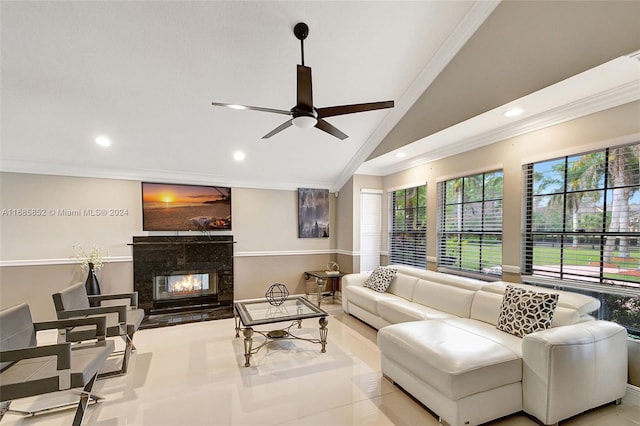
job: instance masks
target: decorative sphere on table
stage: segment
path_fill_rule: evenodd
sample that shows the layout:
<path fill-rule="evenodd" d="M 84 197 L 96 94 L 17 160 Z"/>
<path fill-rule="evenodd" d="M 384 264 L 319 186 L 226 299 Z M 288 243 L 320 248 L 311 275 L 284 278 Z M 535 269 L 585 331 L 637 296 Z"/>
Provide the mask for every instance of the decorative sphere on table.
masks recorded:
<path fill-rule="evenodd" d="M 282 304 L 287 298 L 289 294 L 287 287 L 283 284 L 279 283 L 275 283 L 270 286 L 265 294 L 266 298 L 271 305 L 278 306 Z"/>

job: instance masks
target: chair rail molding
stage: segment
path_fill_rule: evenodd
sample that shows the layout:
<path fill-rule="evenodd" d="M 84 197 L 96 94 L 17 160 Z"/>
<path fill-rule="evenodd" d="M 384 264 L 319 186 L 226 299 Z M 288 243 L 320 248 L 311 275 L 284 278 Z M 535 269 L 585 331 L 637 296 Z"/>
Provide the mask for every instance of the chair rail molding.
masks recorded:
<path fill-rule="evenodd" d="M 74 258 L 42 258 L 40 259 L 27 259 L 5 260 L 0 260 L 0 267 L 32 266 L 60 265 L 73 264 L 79 264 L 78 260 Z M 103 263 L 108 263 L 131 262 L 133 260 L 132 256 L 112 256 L 103 258 Z"/>

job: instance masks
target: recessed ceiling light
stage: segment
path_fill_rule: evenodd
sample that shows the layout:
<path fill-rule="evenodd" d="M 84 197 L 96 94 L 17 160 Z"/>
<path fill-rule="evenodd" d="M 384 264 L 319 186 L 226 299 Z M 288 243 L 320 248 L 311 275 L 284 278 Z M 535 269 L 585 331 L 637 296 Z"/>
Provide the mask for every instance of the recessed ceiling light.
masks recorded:
<path fill-rule="evenodd" d="M 524 110 L 520 108 L 513 108 L 508 110 L 504 113 L 505 118 L 506 117 L 516 117 L 520 115 L 524 112 Z"/>
<path fill-rule="evenodd" d="M 399 152 L 395 154 L 395 157 L 398 158 L 403 158 L 407 156 L 408 155 L 404 152 Z"/>
<path fill-rule="evenodd" d="M 99 146 L 107 147 L 111 146 L 111 142 L 110 139 L 105 136 L 97 136 L 95 140 L 96 144 L 101 145 Z"/>
<path fill-rule="evenodd" d="M 233 157 L 235 160 L 240 162 L 244 160 L 246 156 L 246 154 L 242 151 L 236 151 L 235 153 L 234 151 Z"/>

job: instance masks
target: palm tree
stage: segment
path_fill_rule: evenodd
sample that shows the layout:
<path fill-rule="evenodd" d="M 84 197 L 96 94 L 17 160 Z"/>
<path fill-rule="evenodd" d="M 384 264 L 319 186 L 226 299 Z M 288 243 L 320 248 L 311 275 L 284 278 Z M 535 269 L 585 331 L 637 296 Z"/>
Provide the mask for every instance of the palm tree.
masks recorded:
<path fill-rule="evenodd" d="M 577 233 L 580 229 L 579 222 L 579 212 L 583 199 L 587 195 L 597 199 L 600 194 L 592 191 L 600 186 L 604 170 L 604 157 L 602 152 L 597 152 L 582 155 L 575 160 L 569 159 L 565 161 L 556 163 L 552 167 L 555 173 L 543 175 L 537 188 L 538 193 L 544 193 L 546 188 L 562 189 L 562 192 L 550 194 L 549 207 L 559 207 L 564 211 L 566 205 L 566 214 L 571 215 L 572 231 Z M 578 246 L 578 235 L 574 233 L 572 244 L 573 248 Z"/>
<path fill-rule="evenodd" d="M 640 145 L 633 145 L 610 150 L 609 161 L 609 186 L 612 190 L 611 218 L 609 223 L 608 232 L 612 233 L 616 232 L 623 233 L 629 232 L 629 200 L 631 196 L 637 189 L 630 186 L 637 185 L 640 177 L 639 165 L 640 149 Z M 615 248 L 616 239 L 619 238 L 619 242 L 618 257 L 629 257 L 629 237 L 625 235 L 621 235 L 617 237 L 614 235 L 607 235 L 605 244 L 603 260 L 610 263 L 612 259 Z"/>

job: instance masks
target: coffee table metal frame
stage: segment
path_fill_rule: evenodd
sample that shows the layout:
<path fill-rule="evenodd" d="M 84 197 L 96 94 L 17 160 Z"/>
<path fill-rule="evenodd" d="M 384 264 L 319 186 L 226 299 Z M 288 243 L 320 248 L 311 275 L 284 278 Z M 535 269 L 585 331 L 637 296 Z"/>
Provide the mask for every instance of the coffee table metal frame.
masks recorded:
<path fill-rule="evenodd" d="M 240 337 L 239 333 L 242 328 L 244 339 L 244 345 L 245 367 L 249 367 L 251 357 L 272 340 L 291 339 L 301 340 L 321 344 L 321 352 L 326 353 L 328 313 L 312 303 L 301 295 L 294 295 L 288 297 L 283 304 L 276 306 L 271 305 L 265 298 L 236 301 L 234 305 L 234 311 L 236 338 Z M 291 333 L 291 329 L 296 325 L 299 330 L 303 319 L 319 317 L 319 339 L 312 339 L 300 337 Z M 257 331 L 252 326 L 291 321 L 291 325 L 282 329 L 267 331 Z M 253 347 L 253 336 L 255 332 L 265 338 L 264 342 L 258 346 Z"/>

